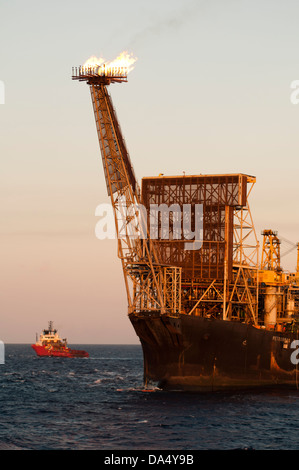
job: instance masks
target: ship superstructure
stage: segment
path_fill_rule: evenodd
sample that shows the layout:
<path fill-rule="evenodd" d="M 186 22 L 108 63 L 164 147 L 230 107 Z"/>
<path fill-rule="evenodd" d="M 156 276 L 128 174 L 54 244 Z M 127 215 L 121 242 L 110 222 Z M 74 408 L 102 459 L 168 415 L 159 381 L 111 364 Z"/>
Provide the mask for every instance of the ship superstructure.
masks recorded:
<path fill-rule="evenodd" d="M 39 346 L 44 346 L 52 344 L 56 344 L 66 346 L 67 342 L 67 340 L 65 339 L 61 339 L 56 329 L 53 328 L 53 322 L 49 321 L 47 329 L 44 329 L 37 340 L 36 344 L 41 345 Z"/>

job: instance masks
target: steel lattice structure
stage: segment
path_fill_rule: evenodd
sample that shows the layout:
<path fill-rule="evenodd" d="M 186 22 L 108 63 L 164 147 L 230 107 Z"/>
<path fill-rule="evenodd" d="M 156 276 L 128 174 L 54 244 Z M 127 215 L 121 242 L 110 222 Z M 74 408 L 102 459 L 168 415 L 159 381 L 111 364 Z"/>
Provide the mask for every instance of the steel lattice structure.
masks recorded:
<path fill-rule="evenodd" d="M 255 178 L 249 175 L 237 174 L 226 175 L 164 176 L 142 178 L 142 199 L 149 212 L 151 204 L 161 205 L 166 204 L 170 206 L 176 203 L 180 208 L 189 203 L 193 208 L 195 204 L 203 204 L 203 238 L 201 250 L 195 251 L 189 251 L 185 249 L 185 240 L 176 240 L 170 232 L 169 240 L 159 239 L 153 242 L 160 258 L 163 262 L 182 267 L 182 311 L 188 315 L 210 316 L 231 320 L 242 320 L 256 324 L 258 320 L 258 244 L 248 200 L 250 194 L 255 183 Z"/>

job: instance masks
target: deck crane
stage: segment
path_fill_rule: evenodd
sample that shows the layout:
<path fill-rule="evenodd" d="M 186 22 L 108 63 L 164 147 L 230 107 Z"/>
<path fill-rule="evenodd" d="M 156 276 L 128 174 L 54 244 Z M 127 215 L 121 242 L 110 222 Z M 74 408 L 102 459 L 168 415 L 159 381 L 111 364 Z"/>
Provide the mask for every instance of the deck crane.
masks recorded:
<path fill-rule="evenodd" d="M 291 241 L 281 236 L 278 237 L 278 232 L 271 230 L 262 230 L 263 240 L 263 246 L 261 264 L 261 269 L 264 270 L 278 271 L 282 271 L 281 264 L 281 258 L 287 255 L 293 251 L 293 250 L 297 249 L 297 259 L 296 272 L 299 273 L 299 244 Z M 280 246 L 282 241 L 288 245 L 288 248 L 282 254 Z"/>
<path fill-rule="evenodd" d="M 127 81 L 127 68 L 107 68 L 99 66 L 73 67 L 72 80 L 84 81 L 89 85 L 102 159 L 107 189 L 113 207 L 118 247 L 118 256 L 121 260 L 126 289 L 128 304 L 128 314 L 164 313 L 174 315 L 180 314 L 181 298 L 181 267 L 165 265 L 160 263 L 147 226 L 147 215 L 141 210 L 140 191 L 111 98 L 106 87 L 112 83 L 121 83 Z"/>

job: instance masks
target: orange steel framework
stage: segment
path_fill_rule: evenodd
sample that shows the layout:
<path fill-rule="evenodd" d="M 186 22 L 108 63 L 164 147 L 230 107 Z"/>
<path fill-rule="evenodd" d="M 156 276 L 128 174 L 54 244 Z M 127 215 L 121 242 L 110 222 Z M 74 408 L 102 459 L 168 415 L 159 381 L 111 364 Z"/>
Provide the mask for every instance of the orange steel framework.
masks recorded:
<path fill-rule="evenodd" d="M 149 212 L 151 204 L 172 206 L 177 203 L 182 209 L 185 204 L 203 204 L 203 242 L 200 250 L 190 251 L 184 248 L 186 240 L 176 240 L 170 229 L 169 240 L 160 239 L 153 241 L 160 260 L 164 263 L 182 267 L 182 312 L 189 315 L 210 316 L 233 320 L 241 320 L 257 324 L 258 318 L 258 244 L 248 200 L 255 181 L 254 177 L 241 174 L 226 175 L 165 176 L 142 178 L 142 200 Z M 161 220 L 158 232 L 161 233 Z"/>
<path fill-rule="evenodd" d="M 146 178 L 142 179 L 142 195 L 140 191 L 107 86 L 112 83 L 127 81 L 126 69 L 115 69 L 107 71 L 103 68 L 87 67 L 73 68 L 73 80 L 86 81 L 90 89 L 107 188 L 113 208 L 118 242 L 118 255 L 121 260 L 127 293 L 129 313 L 169 313 L 175 316 L 181 314 L 219 317 L 229 320 L 238 320 L 258 324 L 258 243 L 251 215 L 248 199 L 255 182 L 255 177 L 241 174 L 223 175 L 208 175 Z M 173 240 L 173 235 L 170 230 L 169 240 L 151 240 L 148 228 L 147 233 L 140 237 L 144 226 L 148 227 L 147 221 L 141 220 L 143 214 L 139 209 L 141 201 L 149 212 L 149 204 L 178 204 L 203 205 L 203 246 L 197 251 L 183 249 L 186 240 Z"/>
<path fill-rule="evenodd" d="M 278 235 L 277 231 L 267 230 L 262 231 L 263 239 L 263 246 L 261 264 L 261 269 L 267 270 L 280 271 L 280 246 L 281 242 L 277 235 Z"/>

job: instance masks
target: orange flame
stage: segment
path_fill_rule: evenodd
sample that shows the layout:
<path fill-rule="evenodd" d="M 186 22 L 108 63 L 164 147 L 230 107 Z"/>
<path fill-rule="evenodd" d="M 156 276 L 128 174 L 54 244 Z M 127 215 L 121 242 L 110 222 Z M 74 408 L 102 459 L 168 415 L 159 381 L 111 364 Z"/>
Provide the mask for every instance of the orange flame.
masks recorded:
<path fill-rule="evenodd" d="M 99 58 L 92 56 L 84 63 L 83 68 L 90 68 L 94 69 L 98 68 L 98 74 L 102 76 L 103 72 L 104 70 L 106 74 L 110 74 L 112 70 L 121 69 L 126 70 L 126 73 L 128 73 L 134 69 L 134 65 L 137 60 L 138 59 L 132 55 L 134 54 L 123 51 L 117 58 L 112 61 L 108 62 L 103 58 Z"/>

